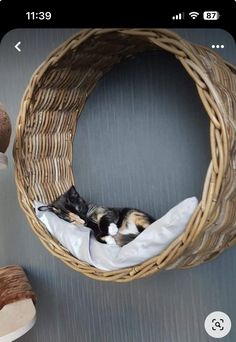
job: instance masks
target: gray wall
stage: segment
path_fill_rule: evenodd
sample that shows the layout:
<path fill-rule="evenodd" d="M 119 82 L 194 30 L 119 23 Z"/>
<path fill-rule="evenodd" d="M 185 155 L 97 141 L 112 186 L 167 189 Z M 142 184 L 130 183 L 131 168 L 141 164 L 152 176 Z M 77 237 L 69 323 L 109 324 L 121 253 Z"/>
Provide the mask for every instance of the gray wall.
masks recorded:
<path fill-rule="evenodd" d="M 76 183 L 83 196 L 104 205 L 138 207 L 158 217 L 185 197 L 195 195 L 200 197 L 204 177 L 209 160 L 208 119 L 196 93 L 195 86 L 175 59 L 167 53 L 162 51 L 140 55 L 133 60 L 128 60 L 117 66 L 100 81 L 88 101 L 80 118 L 74 145 L 74 170 Z M 14 133 L 9 151 L 9 168 L 0 173 L 0 266 L 18 263 L 25 268 L 39 299 L 37 306 L 38 319 L 34 328 L 19 341 L 59 342 L 132 341 L 184 342 L 213 341 L 206 334 L 203 326 L 206 315 L 212 311 L 222 310 L 230 315 L 233 324 L 232 331 L 224 341 L 235 341 L 236 336 L 235 319 L 236 255 L 234 247 L 214 261 L 190 270 L 177 270 L 165 272 L 148 278 L 125 284 L 107 283 L 91 280 L 67 267 L 46 250 L 31 230 L 18 204 L 11 153 Z M 0 72 L 1 78 L 0 101 L 4 103 L 10 115 L 14 127 L 22 95 L 32 73 L 51 51 L 72 34 L 79 30 L 13 30 L 5 36 L 0 45 Z M 226 48 L 218 52 L 235 64 L 236 52 L 234 40 L 227 32 L 220 30 L 175 30 L 188 39 L 209 46 L 214 43 L 224 44 Z M 13 47 L 19 40 L 23 51 L 19 54 Z"/>

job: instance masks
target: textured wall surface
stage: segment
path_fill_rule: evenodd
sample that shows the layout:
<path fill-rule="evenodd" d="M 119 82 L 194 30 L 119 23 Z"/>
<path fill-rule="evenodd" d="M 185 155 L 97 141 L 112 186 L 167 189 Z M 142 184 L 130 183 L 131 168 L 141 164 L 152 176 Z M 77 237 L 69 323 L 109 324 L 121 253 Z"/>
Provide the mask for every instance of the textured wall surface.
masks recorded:
<path fill-rule="evenodd" d="M 204 320 L 208 313 L 219 310 L 228 313 L 233 323 L 231 333 L 223 341 L 232 342 L 236 339 L 235 320 L 236 255 L 234 247 L 212 262 L 193 269 L 168 271 L 145 279 L 125 284 L 105 283 L 91 280 L 67 267 L 47 251 L 33 233 L 17 202 L 13 163 L 11 155 L 15 123 L 21 98 L 33 72 L 52 50 L 78 30 L 17 30 L 9 32 L 2 41 L 0 47 L 0 73 L 1 77 L 0 100 L 5 106 L 12 120 L 13 134 L 9 151 L 9 169 L 0 172 L 0 265 L 21 264 L 26 270 L 39 299 L 37 307 L 38 319 L 34 328 L 19 340 L 27 342 L 155 342 L 198 342 L 213 341 L 204 331 Z M 163 51 L 158 51 L 137 56 L 118 65 L 101 80 L 88 100 L 80 119 L 74 143 L 74 171 L 77 186 L 84 197 L 104 205 L 138 207 L 158 217 L 166 212 L 169 208 L 188 196 L 201 196 L 202 185 L 209 160 L 208 118 L 197 95 L 194 84 L 174 57 Z M 227 32 L 220 30 L 176 30 L 188 39 L 203 45 L 224 44 L 226 48 L 218 52 L 233 63 L 236 63 L 236 52 L 234 40 Z M 13 46 L 21 40 L 21 54 Z"/>

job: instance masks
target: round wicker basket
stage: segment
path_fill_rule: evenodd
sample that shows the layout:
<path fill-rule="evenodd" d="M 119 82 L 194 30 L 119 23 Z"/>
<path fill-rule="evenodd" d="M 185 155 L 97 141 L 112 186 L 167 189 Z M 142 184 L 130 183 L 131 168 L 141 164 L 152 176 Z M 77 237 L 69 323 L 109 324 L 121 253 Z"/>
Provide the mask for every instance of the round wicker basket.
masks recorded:
<path fill-rule="evenodd" d="M 123 282 L 147 276 L 164 269 L 191 267 L 211 259 L 236 242 L 236 96 L 236 72 L 235 68 L 209 49 L 189 43 L 171 31 L 160 29 L 84 29 L 56 49 L 34 73 L 23 97 L 17 124 L 14 154 L 19 201 L 34 231 L 47 249 L 73 269 L 81 272 L 89 277 L 101 280 Z M 134 55 L 139 52 L 158 48 L 163 49 L 175 55 L 186 71 L 195 82 L 200 97 L 210 120 L 210 141 L 212 158 L 206 176 L 201 200 L 190 220 L 185 232 L 178 238 L 162 253 L 137 266 L 113 271 L 105 272 L 75 258 L 51 236 L 37 218 L 33 206 L 33 200 L 39 200 L 48 204 L 74 184 L 72 168 L 72 144 L 78 118 L 89 95 L 101 77 L 124 58 Z"/>

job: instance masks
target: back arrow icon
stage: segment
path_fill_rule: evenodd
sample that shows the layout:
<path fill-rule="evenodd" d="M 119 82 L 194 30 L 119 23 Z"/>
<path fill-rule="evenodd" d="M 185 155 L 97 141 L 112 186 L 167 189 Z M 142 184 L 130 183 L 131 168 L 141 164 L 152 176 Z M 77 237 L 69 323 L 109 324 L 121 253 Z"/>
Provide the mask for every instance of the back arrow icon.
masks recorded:
<path fill-rule="evenodd" d="M 14 46 L 17 51 L 20 52 L 21 52 L 21 48 L 20 50 L 19 46 L 21 43 L 21 41 L 18 41 L 20 42 L 16 42 L 18 43 Z"/>

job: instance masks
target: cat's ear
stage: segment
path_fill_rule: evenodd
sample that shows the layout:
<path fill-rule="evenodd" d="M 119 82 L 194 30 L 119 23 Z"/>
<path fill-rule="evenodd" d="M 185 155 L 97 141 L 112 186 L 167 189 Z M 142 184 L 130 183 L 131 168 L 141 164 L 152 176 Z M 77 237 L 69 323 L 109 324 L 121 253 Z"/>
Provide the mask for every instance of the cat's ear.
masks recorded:
<path fill-rule="evenodd" d="M 69 193 L 70 197 L 78 197 L 79 195 L 79 194 L 75 188 L 73 184 L 69 190 Z"/>

